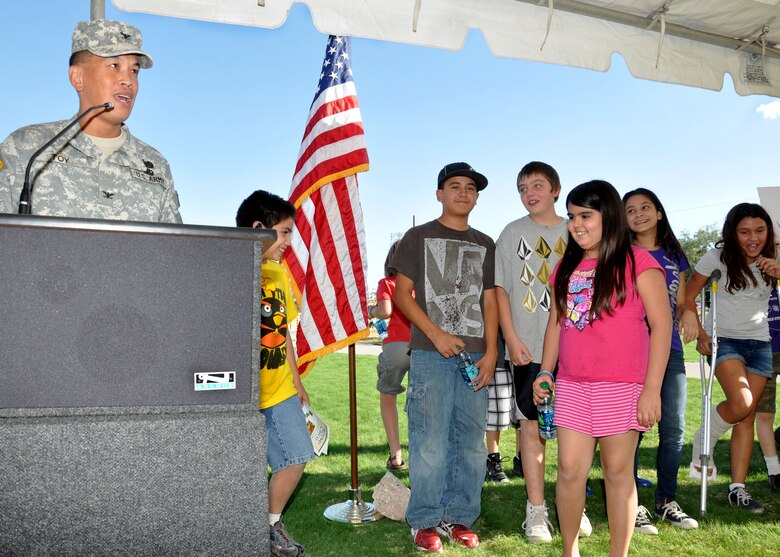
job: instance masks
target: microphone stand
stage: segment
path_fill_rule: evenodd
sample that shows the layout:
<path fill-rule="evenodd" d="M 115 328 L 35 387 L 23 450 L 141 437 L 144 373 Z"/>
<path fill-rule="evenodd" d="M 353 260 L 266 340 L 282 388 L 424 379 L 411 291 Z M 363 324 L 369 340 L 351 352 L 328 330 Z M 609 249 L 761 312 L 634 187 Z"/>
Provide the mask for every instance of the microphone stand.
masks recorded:
<path fill-rule="evenodd" d="M 32 155 L 26 168 L 24 181 L 19 200 L 18 214 L 27 215 L 31 215 L 31 198 L 33 186 L 30 182 L 30 176 L 32 165 L 36 158 L 45 150 L 60 138 L 77 123 L 81 121 L 84 117 L 94 110 L 101 108 L 108 109 L 113 108 L 113 103 L 109 102 L 90 107 L 80 114 L 50 140 L 46 143 Z"/>

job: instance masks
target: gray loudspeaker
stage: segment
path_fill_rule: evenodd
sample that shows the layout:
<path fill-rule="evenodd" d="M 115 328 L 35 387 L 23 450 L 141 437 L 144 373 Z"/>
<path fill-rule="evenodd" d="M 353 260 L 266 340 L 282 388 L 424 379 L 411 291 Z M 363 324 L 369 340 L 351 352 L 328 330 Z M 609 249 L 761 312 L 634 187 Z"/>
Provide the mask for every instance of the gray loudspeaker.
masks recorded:
<path fill-rule="evenodd" d="M 257 409 L 259 394 L 259 284 L 262 244 L 274 241 L 273 231 L 0 215 L 0 307 L 4 328 L 0 340 L 0 555 L 76 555 L 95 554 L 197 555 L 268 554 L 266 462 L 264 421 Z"/>
<path fill-rule="evenodd" d="M 272 241 L 273 231 L 28 217 L 0 214 L 0 262 L 0 311 L 3 317 L 3 333 L 0 337 L 0 416 L 65 415 L 83 413 L 107 413 L 160 411 L 159 407 L 208 406 L 208 411 L 258 406 L 258 376 L 252 358 L 258 343 L 254 326 L 262 241 Z M 234 383 L 230 389 L 198 388 L 216 384 L 221 376 Z"/>

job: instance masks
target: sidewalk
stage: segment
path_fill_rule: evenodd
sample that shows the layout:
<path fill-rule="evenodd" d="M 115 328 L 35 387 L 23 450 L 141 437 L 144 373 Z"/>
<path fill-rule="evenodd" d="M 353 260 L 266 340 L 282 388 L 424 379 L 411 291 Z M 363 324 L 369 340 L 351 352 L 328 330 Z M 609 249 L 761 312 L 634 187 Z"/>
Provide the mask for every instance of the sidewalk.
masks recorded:
<path fill-rule="evenodd" d="M 355 351 L 357 355 L 369 355 L 378 356 L 381 352 L 381 345 L 370 342 L 358 342 L 355 346 Z M 698 362 L 685 362 L 686 376 L 689 378 L 700 379 L 700 367 Z M 338 351 L 340 353 L 347 353 L 348 348 L 344 348 Z M 704 370 L 709 374 L 709 369 L 708 367 Z"/>
<path fill-rule="evenodd" d="M 382 346 L 379 344 L 375 344 L 371 342 L 357 342 L 355 345 L 355 351 L 356 355 L 369 355 L 378 356 L 382 350 Z M 337 351 L 337 353 L 348 353 L 348 346 Z"/>
<path fill-rule="evenodd" d="M 688 378 L 701 379 L 700 366 L 699 361 L 695 362 L 685 362 L 686 375 Z M 709 366 L 705 364 L 705 373 L 708 378 L 710 371 Z"/>

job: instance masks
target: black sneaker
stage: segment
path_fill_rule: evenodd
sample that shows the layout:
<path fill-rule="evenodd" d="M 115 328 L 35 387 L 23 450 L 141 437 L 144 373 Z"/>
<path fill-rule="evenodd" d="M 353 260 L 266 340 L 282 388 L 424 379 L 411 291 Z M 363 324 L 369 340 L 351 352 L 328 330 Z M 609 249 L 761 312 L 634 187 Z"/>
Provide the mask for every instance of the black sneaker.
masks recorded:
<path fill-rule="evenodd" d="M 764 512 L 764 507 L 760 503 L 756 502 L 748 492 L 745 487 L 737 487 L 729 492 L 728 499 L 731 506 L 745 510 L 752 513 L 760 514 Z"/>
<path fill-rule="evenodd" d="M 637 509 L 637 514 L 635 521 L 634 531 L 637 533 L 649 535 L 658 535 L 658 530 L 656 526 L 652 524 L 650 514 L 646 507 L 639 505 Z"/>
<path fill-rule="evenodd" d="M 513 458 L 513 468 L 512 470 L 515 475 L 523 479 L 524 474 L 521 456 L 518 452 Z"/>
<path fill-rule="evenodd" d="M 780 491 L 780 474 L 777 474 L 773 475 L 769 475 L 768 477 L 768 481 L 771 489 L 776 491 Z"/>
<path fill-rule="evenodd" d="M 676 501 L 670 501 L 665 503 L 661 502 L 656 504 L 655 511 L 656 516 L 662 521 L 666 521 L 679 528 L 685 530 L 698 528 L 698 522 L 684 512 Z"/>
<path fill-rule="evenodd" d="M 509 480 L 501 465 L 502 460 L 499 453 L 491 453 L 487 455 L 486 466 L 486 480 L 501 483 L 507 483 Z"/>

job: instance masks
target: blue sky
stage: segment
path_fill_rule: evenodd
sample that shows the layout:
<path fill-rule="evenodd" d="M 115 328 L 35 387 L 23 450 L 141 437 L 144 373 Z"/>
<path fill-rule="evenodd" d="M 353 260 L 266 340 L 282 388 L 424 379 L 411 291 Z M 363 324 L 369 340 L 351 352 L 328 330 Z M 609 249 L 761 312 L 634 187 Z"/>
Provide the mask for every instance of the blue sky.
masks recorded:
<path fill-rule="evenodd" d="M 471 218 L 472 225 L 495 238 L 508 222 L 525 214 L 515 187 L 517 171 L 529 160 L 542 160 L 558 168 L 564 187 L 563 198 L 573 186 L 593 178 L 607 179 L 622 192 L 640 186 L 655 190 L 667 208 L 675 231 L 694 231 L 706 224 L 721 224 L 727 210 L 739 201 L 758 201 L 756 187 L 780 185 L 780 122 L 777 98 L 736 95 L 728 75 L 720 92 L 633 79 L 617 54 L 608 73 L 493 57 L 478 32 L 472 32 L 462 50 L 455 52 L 358 39 L 352 40 L 353 71 L 365 126 L 371 170 L 359 176 L 369 252 L 369 290 L 375 288 L 392 235 L 440 215 L 440 206 L 435 199 L 436 175 L 444 163 L 465 160 L 490 179 Z M 312 24 L 306 6 L 295 4 L 285 26 L 271 30 L 119 12 L 108 2 L 107 18 L 125 20 L 143 29 L 145 49 L 154 57 L 155 67 L 141 72 L 140 94 L 128 124 L 135 135 L 159 149 L 169 159 L 182 203 L 181 210 L 185 223 L 231 226 L 238 203 L 258 187 L 286 197 L 327 39 Z M 77 21 L 89 18 L 89 0 L 32 0 L 25 2 L 4 2 L 0 31 L 0 51 L 4 52 L 0 93 L 0 139 L 25 124 L 69 118 L 76 113 L 77 97 L 66 79 L 72 29 Z M 561 199 L 558 212 L 566 213 Z"/>

